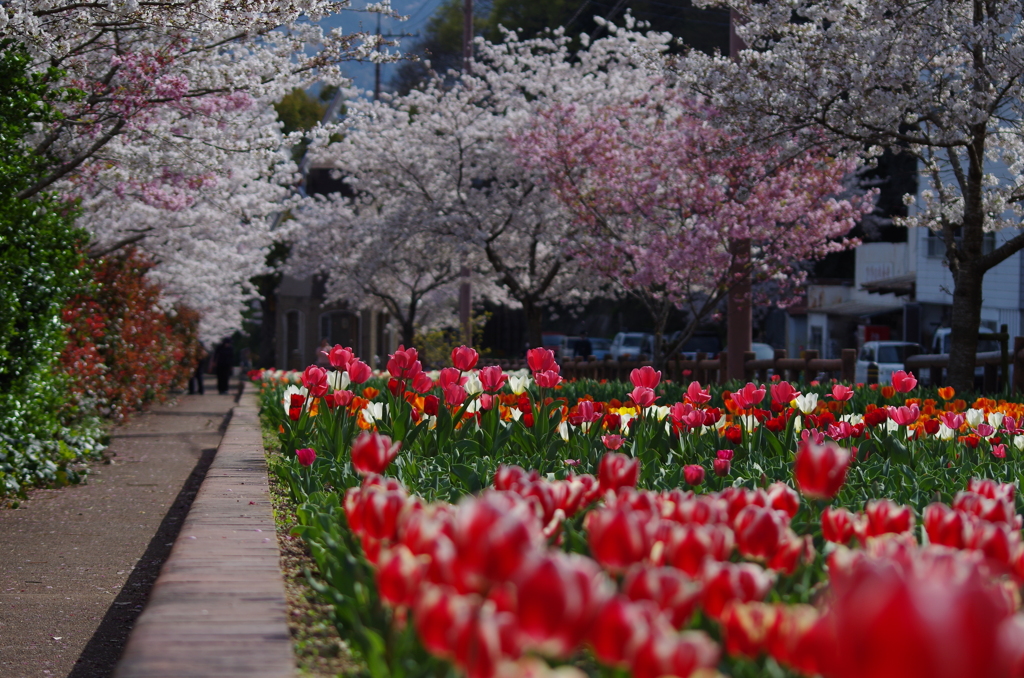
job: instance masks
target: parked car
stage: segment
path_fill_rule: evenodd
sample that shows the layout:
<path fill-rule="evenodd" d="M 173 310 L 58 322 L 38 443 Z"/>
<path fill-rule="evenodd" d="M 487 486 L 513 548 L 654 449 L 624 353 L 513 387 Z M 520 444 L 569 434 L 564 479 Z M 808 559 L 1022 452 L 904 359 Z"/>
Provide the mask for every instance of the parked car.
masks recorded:
<path fill-rule="evenodd" d="M 619 332 L 612 341 L 609 350 L 609 355 L 614 359 L 619 359 L 625 357 L 636 359 L 641 354 L 652 356 L 653 352 L 653 335 L 649 333 L 631 332 Z"/>
<path fill-rule="evenodd" d="M 558 360 L 572 359 L 577 356 L 578 346 L 578 342 L 583 338 L 575 336 L 568 336 L 564 338 L 559 350 L 556 352 Z M 589 337 L 591 348 L 589 355 L 593 355 L 595 358 L 603 360 L 607 355 L 611 344 L 611 340 L 604 338 Z"/>
<path fill-rule="evenodd" d="M 755 361 L 770 361 L 775 355 L 775 349 L 768 344 L 764 344 L 760 342 L 756 341 L 751 343 L 751 350 L 754 351 L 754 357 Z M 730 348 L 727 346 L 722 346 L 722 352 L 727 352 Z"/>
<path fill-rule="evenodd" d="M 951 346 L 951 328 L 938 328 L 933 336 L 929 353 L 936 354 L 949 354 Z M 999 341 L 991 339 L 978 339 L 977 353 L 990 352 L 1001 352 L 1001 345 Z M 931 370 L 922 370 L 922 374 L 917 375 L 922 385 L 931 386 Z M 975 366 L 975 382 L 977 386 L 981 385 L 984 378 L 984 366 Z M 979 327 L 979 333 L 995 332 L 994 327 Z"/>
<path fill-rule="evenodd" d="M 704 353 L 709 357 L 713 357 L 723 350 L 723 344 L 720 337 L 716 334 L 708 333 L 695 333 L 679 348 L 679 354 L 685 359 L 694 359 L 699 351 Z M 676 332 L 671 334 L 666 338 L 665 343 L 670 346 L 679 339 L 681 332 Z"/>
<path fill-rule="evenodd" d="M 546 332 L 542 332 L 542 347 L 554 351 L 557 355 L 565 338 L 564 334 Z"/>
<path fill-rule="evenodd" d="M 922 353 L 922 348 L 918 343 L 898 341 L 870 341 L 864 343 L 859 353 L 855 368 L 855 383 L 867 383 L 868 373 L 868 366 L 873 363 L 878 364 L 878 382 L 882 384 L 890 383 L 892 372 L 904 369 L 904 363 L 907 358 Z"/>

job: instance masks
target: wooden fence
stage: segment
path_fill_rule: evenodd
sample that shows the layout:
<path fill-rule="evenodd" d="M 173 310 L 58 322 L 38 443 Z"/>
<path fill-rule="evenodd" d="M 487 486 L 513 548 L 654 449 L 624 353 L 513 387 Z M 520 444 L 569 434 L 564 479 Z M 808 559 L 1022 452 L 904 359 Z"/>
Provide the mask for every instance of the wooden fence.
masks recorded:
<path fill-rule="evenodd" d="M 745 354 L 744 371 L 746 380 L 767 381 L 770 372 L 792 382 L 807 382 L 823 377 L 854 383 L 857 354 L 856 349 L 843 349 L 839 359 L 821 359 L 815 350 L 807 350 L 798 358 L 788 358 L 786 350 L 776 349 L 772 359 L 758 360 L 753 352 Z M 982 393 L 993 394 L 1003 391 L 1008 381 L 1014 393 L 1024 393 L 1024 337 L 1015 337 L 1010 352 L 1007 325 L 1002 325 L 1001 332 L 980 334 L 979 338 L 999 341 L 1002 350 L 977 354 L 976 364 L 984 370 Z M 654 364 L 643 355 L 638 359 L 594 359 L 576 358 L 561 361 L 561 375 L 568 379 L 627 380 L 632 369 Z M 675 359 L 667 361 L 663 368 L 665 378 L 684 383 L 695 380 L 704 383 L 724 383 L 728 357 L 724 352 L 712 357 L 699 352 L 694 359 Z M 923 354 L 907 358 L 905 367 L 919 377 L 926 376 L 932 385 L 942 385 L 949 360 L 948 354 Z M 484 360 L 481 364 L 497 364 L 507 371 L 527 368 L 526 360 Z"/>

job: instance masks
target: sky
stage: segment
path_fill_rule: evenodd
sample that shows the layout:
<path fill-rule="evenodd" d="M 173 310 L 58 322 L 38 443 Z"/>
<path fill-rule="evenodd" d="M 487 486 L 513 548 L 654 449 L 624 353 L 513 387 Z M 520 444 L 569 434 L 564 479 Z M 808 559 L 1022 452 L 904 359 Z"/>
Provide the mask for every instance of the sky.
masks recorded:
<path fill-rule="evenodd" d="M 391 0 L 392 8 L 397 12 L 410 18 L 406 21 L 402 21 L 381 17 L 381 33 L 386 34 L 422 32 L 435 10 L 442 4 L 443 0 Z M 375 31 L 378 15 L 357 11 L 343 11 L 323 21 L 322 25 L 329 29 L 340 27 L 347 32 L 362 30 Z M 343 67 L 347 76 L 353 78 L 356 86 L 366 90 L 372 90 L 374 83 L 374 64 L 353 62 Z M 385 87 L 394 74 L 398 64 L 383 64 L 382 69 L 382 83 Z M 419 39 L 415 37 L 400 38 L 402 43 L 401 49 L 409 50 Z M 353 9 L 366 6 L 365 0 L 352 0 Z"/>

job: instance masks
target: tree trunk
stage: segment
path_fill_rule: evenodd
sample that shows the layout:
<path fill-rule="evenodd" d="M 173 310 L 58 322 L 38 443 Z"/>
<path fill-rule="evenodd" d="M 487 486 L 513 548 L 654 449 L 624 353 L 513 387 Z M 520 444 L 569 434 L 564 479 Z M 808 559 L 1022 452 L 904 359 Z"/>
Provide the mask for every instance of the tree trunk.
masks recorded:
<path fill-rule="evenodd" d="M 953 295 L 951 327 L 951 345 L 948 372 L 949 385 L 953 386 L 957 392 L 966 392 L 974 389 L 974 375 L 982 301 L 982 287 L 984 272 L 974 265 L 966 264 L 961 266 L 956 279 Z"/>
<path fill-rule="evenodd" d="M 527 325 L 527 336 L 529 347 L 532 348 L 541 347 L 543 343 L 542 338 L 543 309 L 532 300 L 527 300 L 522 302 Z"/>
<path fill-rule="evenodd" d="M 414 324 L 411 320 L 406 322 L 404 320 L 401 324 L 402 342 L 406 348 L 414 346 L 414 338 L 415 328 Z"/>

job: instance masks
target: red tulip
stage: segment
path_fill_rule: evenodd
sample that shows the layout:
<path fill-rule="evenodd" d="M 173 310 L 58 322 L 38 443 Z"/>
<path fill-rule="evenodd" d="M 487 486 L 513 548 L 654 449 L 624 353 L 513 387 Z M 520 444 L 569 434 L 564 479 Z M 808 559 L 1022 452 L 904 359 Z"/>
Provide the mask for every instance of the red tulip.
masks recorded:
<path fill-rule="evenodd" d="M 423 412 L 429 416 L 437 416 L 440 401 L 438 397 L 434 395 L 427 395 L 424 399 L 424 403 Z"/>
<path fill-rule="evenodd" d="M 368 380 L 372 375 L 372 371 L 369 365 L 357 359 L 353 359 L 347 366 L 346 371 L 348 372 L 351 383 L 356 384 L 361 384 Z"/>
<path fill-rule="evenodd" d="M 975 524 L 967 544 L 968 548 L 984 553 L 986 557 L 1003 564 L 1010 564 L 1013 556 L 1021 546 L 1020 530 L 1013 530 L 1004 523 L 991 523 L 979 521 Z"/>
<path fill-rule="evenodd" d="M 780 382 L 772 385 L 770 388 L 772 400 L 780 406 L 788 406 L 796 397 L 800 395 L 800 391 L 796 390 L 792 385 L 785 381 Z"/>
<path fill-rule="evenodd" d="M 732 530 L 724 526 L 714 525 L 684 524 L 673 527 L 665 539 L 662 562 L 669 564 L 692 576 L 698 576 L 703 570 L 707 560 L 723 561 L 729 558 L 733 550 L 734 538 Z"/>
<path fill-rule="evenodd" d="M 716 458 L 722 460 L 726 460 L 731 461 L 734 457 L 734 451 L 729 449 L 721 449 L 716 451 Z"/>
<path fill-rule="evenodd" d="M 301 380 L 303 385 L 313 397 L 320 397 L 326 394 L 329 388 L 326 370 L 315 365 L 311 365 L 304 370 L 301 376 Z"/>
<path fill-rule="evenodd" d="M 838 401 L 847 401 L 853 398 L 854 394 L 854 390 L 842 384 L 835 384 L 832 389 L 831 394 L 832 398 Z"/>
<path fill-rule="evenodd" d="M 350 348 L 345 348 L 340 345 L 336 345 L 329 351 L 328 356 L 330 364 L 337 369 L 342 370 L 346 369 L 348 365 L 355 357 L 353 350 Z"/>
<path fill-rule="evenodd" d="M 500 464 L 496 472 L 493 482 L 495 489 L 506 491 L 518 491 L 518 488 L 525 484 L 533 482 L 539 479 L 539 474 L 535 471 L 528 473 L 522 468 L 516 465 L 510 465 Z"/>
<path fill-rule="evenodd" d="M 310 448 L 296 449 L 296 455 L 300 464 L 307 467 L 312 465 L 316 457 L 316 453 L 314 449 Z"/>
<path fill-rule="evenodd" d="M 481 369 L 477 375 L 485 391 L 492 393 L 499 391 L 508 380 L 508 375 L 504 373 L 500 366 L 489 366 Z"/>
<path fill-rule="evenodd" d="M 745 386 L 737 391 L 732 393 L 731 397 L 736 407 L 742 410 L 749 409 L 763 400 L 766 391 L 763 386 L 759 387 L 752 383 L 748 382 Z"/>
<path fill-rule="evenodd" d="M 992 446 L 991 452 L 994 457 L 999 458 L 1005 458 L 1007 453 L 1007 448 L 1005 444 L 997 444 Z"/>
<path fill-rule="evenodd" d="M 602 442 L 608 450 L 614 451 L 620 449 L 625 442 L 625 438 L 619 435 L 605 435 L 601 437 Z"/>
<path fill-rule="evenodd" d="M 422 371 L 422 366 L 418 358 L 417 350 L 414 348 L 405 349 L 401 344 L 394 354 L 390 354 L 387 366 L 388 371 L 395 379 L 412 379 Z"/>
<path fill-rule="evenodd" d="M 791 488 L 787 484 L 780 481 L 772 484 L 767 490 L 768 496 L 769 506 L 774 509 L 782 511 L 787 514 L 790 518 L 794 517 L 800 508 L 800 498 L 796 491 Z"/>
<path fill-rule="evenodd" d="M 726 652 L 730 655 L 755 659 L 765 652 L 773 630 L 777 623 L 780 610 L 778 606 L 757 602 L 741 603 L 731 602 L 725 607 L 720 624 L 723 633 Z"/>
<path fill-rule="evenodd" d="M 534 348 L 527 351 L 527 360 L 530 370 L 534 373 L 552 371 L 559 372 L 559 367 L 556 362 L 554 353 L 550 349 L 542 348 Z"/>
<path fill-rule="evenodd" d="M 612 586 L 592 560 L 579 556 L 552 552 L 526 564 L 515 579 L 516 597 L 516 615 L 519 631 L 526 645 L 546 655 L 565 657 L 571 655 L 586 637 L 597 613 L 611 594 Z"/>
<path fill-rule="evenodd" d="M 462 345 L 452 350 L 451 358 L 453 366 L 463 372 L 472 370 L 476 365 L 480 355 L 472 348 Z"/>
<path fill-rule="evenodd" d="M 628 570 L 621 591 L 633 601 L 646 600 L 653 601 L 677 629 L 685 626 L 699 602 L 703 586 L 699 582 L 690 578 L 677 569 L 670 567 L 655 568 L 637 565 Z"/>
<path fill-rule="evenodd" d="M 752 505 L 746 507 L 737 515 L 733 526 L 737 547 L 741 554 L 749 558 L 766 561 L 772 558 L 779 546 L 780 541 L 786 528 L 786 524 L 776 510 Z"/>
<path fill-rule="evenodd" d="M 613 509 L 605 508 L 587 514 L 585 523 L 590 551 L 594 559 L 607 569 L 614 572 L 619 572 L 640 561 L 646 556 L 650 548 L 645 535 L 645 516 L 627 507 L 620 506 Z"/>
<path fill-rule="evenodd" d="M 750 490 L 740 487 L 728 487 L 719 493 L 719 497 L 726 502 L 728 520 L 730 523 L 734 521 L 736 517 L 742 509 L 749 505 L 756 505 L 764 507 L 768 507 L 768 498 L 767 493 L 763 490 Z"/>
<path fill-rule="evenodd" d="M 643 367 L 631 370 L 630 379 L 634 387 L 642 387 L 654 390 L 660 383 L 662 373 L 659 371 L 655 371 L 653 367 L 649 366 L 643 366 Z"/>
<path fill-rule="evenodd" d="M 609 490 L 616 491 L 621 487 L 635 487 L 639 480 L 640 468 L 639 460 L 622 454 L 614 453 L 606 453 L 602 458 L 599 464 L 598 477 L 602 493 Z"/>
<path fill-rule="evenodd" d="M 694 381 L 688 385 L 686 398 L 694 405 L 699 405 L 710 401 L 711 397 L 710 393 L 706 390 L 702 388 L 700 382 Z"/>
<path fill-rule="evenodd" d="M 459 584 L 469 590 L 477 591 L 486 588 L 487 583 L 507 580 L 535 550 L 540 537 L 538 523 L 530 506 L 521 500 L 502 493 L 493 492 L 462 500 L 453 521 L 453 538 L 458 550 L 457 556 L 462 576 Z"/>
<path fill-rule="evenodd" d="M 396 539 L 399 516 L 407 504 L 407 498 L 403 490 L 387 490 L 377 486 L 366 488 L 358 504 L 358 515 L 356 519 L 361 527 L 363 534 L 374 539 L 394 541 Z"/>
<path fill-rule="evenodd" d="M 561 383 L 562 379 L 556 370 L 550 370 L 548 371 L 537 372 L 533 375 L 538 387 L 543 388 L 553 388 Z"/>
<path fill-rule="evenodd" d="M 363 432 L 353 442 L 351 450 L 351 459 L 354 470 L 363 475 L 382 473 L 385 469 L 397 455 L 401 446 L 400 442 L 392 443 L 390 437 L 373 432 Z"/>
<path fill-rule="evenodd" d="M 668 629 L 654 627 L 646 642 L 638 648 L 630 666 L 633 678 L 659 678 L 665 676 L 689 676 L 701 669 L 710 669 L 717 664 L 719 657 L 719 648 L 704 632 L 694 631 L 677 634 Z"/>
<path fill-rule="evenodd" d="M 1012 502 L 1014 498 L 1015 488 L 1014 484 L 1004 483 L 999 483 L 990 479 L 981 479 L 975 478 L 969 480 L 968 486 L 968 490 L 990 499 L 1006 500 Z"/>
<path fill-rule="evenodd" d="M 715 475 L 719 477 L 727 477 L 731 471 L 731 460 L 727 459 L 715 458 L 712 463 Z"/>
<path fill-rule="evenodd" d="M 710 562 L 706 564 L 704 577 L 705 591 L 703 606 L 707 614 L 717 620 L 722 613 L 727 603 L 731 601 L 746 602 L 762 600 L 771 586 L 772 578 L 764 569 L 752 563 L 730 563 Z"/>
<path fill-rule="evenodd" d="M 653 405 L 657 398 L 657 397 L 653 389 L 641 386 L 637 386 L 630 392 L 630 397 L 635 404 L 642 409 Z"/>
<path fill-rule="evenodd" d="M 932 503 L 926 509 L 924 515 L 924 526 L 931 543 L 959 549 L 965 547 L 964 529 L 965 525 L 963 515 L 959 512 L 942 503 Z"/>
<path fill-rule="evenodd" d="M 609 665 L 624 668 L 642 644 L 646 642 L 656 621 L 657 608 L 652 604 L 634 602 L 621 595 L 610 598 L 598 611 L 589 633 L 588 641 L 598 659 Z"/>
<path fill-rule="evenodd" d="M 705 478 L 705 469 L 699 465 L 686 465 L 683 470 L 686 483 L 691 486 L 696 486 L 702 484 Z"/>
<path fill-rule="evenodd" d="M 855 536 L 858 519 L 853 513 L 844 508 L 837 508 L 829 506 L 824 509 L 821 519 L 823 538 L 827 541 L 840 544 L 846 544 Z"/>
<path fill-rule="evenodd" d="M 844 483 L 851 458 L 850 451 L 832 443 L 821 445 L 813 444 L 807 441 L 801 441 L 796 454 L 794 466 L 794 476 L 798 489 L 807 497 L 830 500 L 836 495 Z"/>
<path fill-rule="evenodd" d="M 876 426 L 885 422 L 889 419 L 888 411 L 884 408 L 877 408 L 877 409 L 866 411 L 864 415 L 864 422 L 867 426 L 872 427 Z"/>
<path fill-rule="evenodd" d="M 914 377 L 912 373 L 908 373 L 902 370 L 892 373 L 891 382 L 894 389 L 900 393 L 906 393 L 912 390 L 917 386 L 918 380 Z"/>
<path fill-rule="evenodd" d="M 909 532 L 913 525 L 913 513 L 909 507 L 898 505 L 885 498 L 868 502 L 865 512 L 867 520 L 866 536 L 877 536 L 883 534 Z"/>
<path fill-rule="evenodd" d="M 376 573 L 378 588 L 382 598 L 394 606 L 405 605 L 411 605 L 417 597 L 423 579 L 424 567 L 423 563 L 405 545 L 398 545 L 381 553 L 378 558 L 378 567 Z"/>

